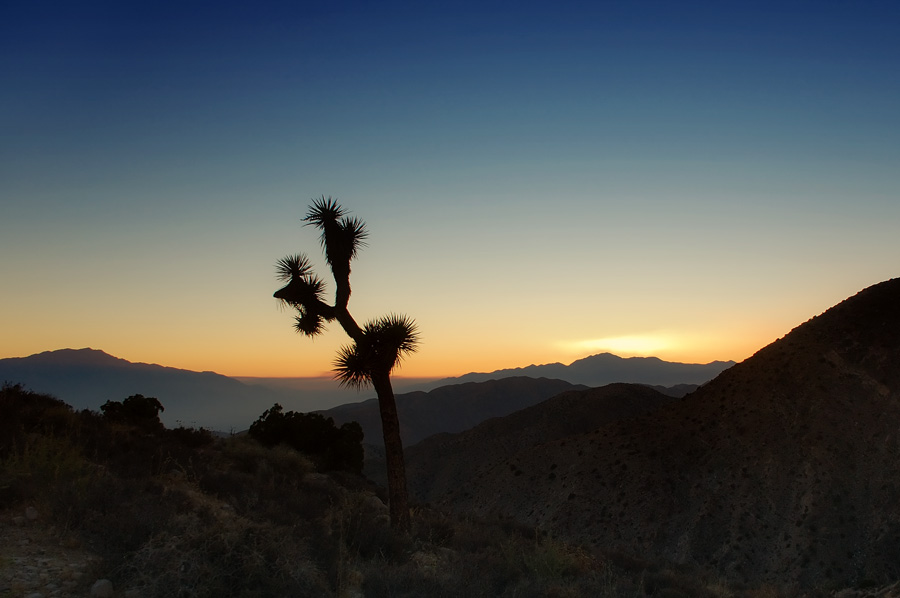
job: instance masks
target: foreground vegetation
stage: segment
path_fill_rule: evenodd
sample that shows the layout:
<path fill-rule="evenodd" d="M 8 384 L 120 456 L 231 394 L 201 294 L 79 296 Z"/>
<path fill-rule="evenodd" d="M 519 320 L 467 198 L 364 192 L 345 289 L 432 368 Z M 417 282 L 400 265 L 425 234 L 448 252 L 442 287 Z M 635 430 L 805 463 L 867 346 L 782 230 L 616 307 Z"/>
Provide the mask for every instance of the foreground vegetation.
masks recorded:
<path fill-rule="evenodd" d="M 121 404 L 106 404 L 103 413 L 76 411 L 56 399 L 6 384 L 0 395 L 0 510 L 35 508 L 53 523 L 62 541 L 82 547 L 100 557 L 92 578 L 109 578 L 118 589 L 140 596 L 345 596 L 364 597 L 447 596 L 592 596 L 655 597 L 780 596 L 775 590 L 730 588 L 696 572 L 613 553 L 590 552 L 502 520 L 487 521 L 451 515 L 425 507 L 413 507 L 409 535 L 391 529 L 382 491 L 353 471 L 322 471 L 322 464 L 283 444 L 267 447 L 248 436 L 218 438 L 203 429 L 167 429 L 152 422 L 158 416 L 151 399 L 135 395 Z M 141 413 L 137 420 L 122 413 Z"/>

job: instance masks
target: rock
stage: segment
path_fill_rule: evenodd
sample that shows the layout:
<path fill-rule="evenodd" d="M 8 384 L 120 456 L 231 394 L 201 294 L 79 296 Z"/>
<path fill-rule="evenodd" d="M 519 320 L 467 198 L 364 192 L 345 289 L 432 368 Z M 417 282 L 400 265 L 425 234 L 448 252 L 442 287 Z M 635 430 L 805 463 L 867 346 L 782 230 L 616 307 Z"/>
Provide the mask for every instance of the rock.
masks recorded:
<path fill-rule="evenodd" d="M 389 511 L 387 505 L 377 496 L 373 494 L 368 494 L 362 501 L 363 506 L 367 512 L 375 514 L 387 514 Z"/>
<path fill-rule="evenodd" d="M 373 524 L 380 526 L 388 526 L 390 522 L 389 508 L 380 498 L 373 494 L 369 494 L 362 499 L 360 505 L 361 510 Z"/>
<path fill-rule="evenodd" d="M 93 585 L 90 592 L 91 598 L 112 598 L 114 594 L 112 583 L 107 579 L 98 579 Z"/>
<path fill-rule="evenodd" d="M 25 517 L 30 521 L 36 521 L 39 517 L 39 513 L 34 507 L 30 506 L 25 509 Z"/>

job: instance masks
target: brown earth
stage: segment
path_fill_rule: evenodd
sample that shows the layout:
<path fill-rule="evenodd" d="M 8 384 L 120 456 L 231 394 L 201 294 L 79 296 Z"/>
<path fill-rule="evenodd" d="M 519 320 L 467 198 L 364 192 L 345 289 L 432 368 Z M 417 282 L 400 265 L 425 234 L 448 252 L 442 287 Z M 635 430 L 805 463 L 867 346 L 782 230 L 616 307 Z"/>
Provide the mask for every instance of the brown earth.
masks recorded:
<path fill-rule="evenodd" d="M 41 596 L 59 598 L 87 596 L 95 579 L 93 575 L 100 558 L 84 549 L 74 537 L 61 532 L 38 516 L 33 519 L 27 517 L 24 507 L 0 511 L 0 596 Z"/>

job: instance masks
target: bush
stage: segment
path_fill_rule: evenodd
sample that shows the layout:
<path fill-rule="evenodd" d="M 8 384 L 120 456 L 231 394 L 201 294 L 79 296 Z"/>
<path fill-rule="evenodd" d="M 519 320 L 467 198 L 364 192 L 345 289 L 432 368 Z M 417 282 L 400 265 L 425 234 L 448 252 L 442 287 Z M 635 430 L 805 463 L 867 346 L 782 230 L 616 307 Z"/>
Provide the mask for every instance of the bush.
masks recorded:
<path fill-rule="evenodd" d="M 100 408 L 106 418 L 113 422 L 121 423 L 134 426 L 147 431 L 159 431 L 163 429 L 163 425 L 159 418 L 159 413 L 165 409 L 157 398 L 144 396 L 140 394 L 135 394 L 125 399 L 121 402 L 115 401 L 107 401 Z"/>
<path fill-rule="evenodd" d="M 211 521 L 194 513 L 187 513 L 173 518 L 165 530 L 155 535 L 126 557 L 120 568 L 121 573 L 120 584 L 132 588 L 140 595 L 147 598 L 178 596 L 210 597 L 229 596 L 252 598 L 262 596 L 325 596 L 330 594 L 328 582 L 316 567 L 304 544 L 278 528 L 235 518 Z"/>
<path fill-rule="evenodd" d="M 183 426 L 179 426 L 166 432 L 167 436 L 185 446 L 194 449 L 210 445 L 215 441 L 214 435 L 208 430 L 204 428 L 187 428 Z"/>
<path fill-rule="evenodd" d="M 81 495 L 93 481 L 96 468 L 82 456 L 80 448 L 65 437 L 48 436 L 33 434 L 13 450 L 0 459 L 0 507 L 8 506 L 22 500 L 52 502 L 60 496 L 73 493 Z"/>
<path fill-rule="evenodd" d="M 27 390 L 20 384 L 5 383 L 0 391 L 0 459 L 17 448 L 21 449 L 25 437 L 32 433 L 45 433 L 68 434 L 77 423 L 71 407 L 62 401 L 48 395 L 35 393 Z"/>
<path fill-rule="evenodd" d="M 265 446 L 270 447 L 280 444 L 285 444 L 309 456 L 315 463 L 319 471 L 343 470 L 358 473 L 362 471 L 364 455 L 362 444 L 363 434 L 361 426 L 356 422 L 345 423 L 340 428 L 336 427 L 332 418 L 327 418 L 317 413 L 283 412 L 282 406 L 276 403 L 271 409 L 265 411 L 249 428 L 249 435 Z"/>

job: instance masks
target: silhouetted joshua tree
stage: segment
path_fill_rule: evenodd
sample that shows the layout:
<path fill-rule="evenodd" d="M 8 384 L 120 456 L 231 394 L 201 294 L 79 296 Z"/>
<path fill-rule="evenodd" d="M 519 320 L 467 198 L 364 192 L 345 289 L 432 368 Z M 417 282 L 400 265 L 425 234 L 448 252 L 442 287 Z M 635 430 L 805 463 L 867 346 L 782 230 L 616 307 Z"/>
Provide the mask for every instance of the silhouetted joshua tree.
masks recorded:
<path fill-rule="evenodd" d="M 419 338 L 416 323 L 406 316 L 393 314 L 371 321 L 360 327 L 348 311 L 348 303 L 351 293 L 349 278 L 351 270 L 350 265 L 368 236 L 364 222 L 347 216 L 345 211 L 334 199 L 322 197 L 313 201 L 304 220 L 306 224 L 319 228 L 321 245 L 335 282 L 334 304 L 330 305 L 324 301 L 325 285 L 312 271 L 309 260 L 301 253 L 278 260 L 276 267 L 278 279 L 288 283 L 273 296 L 298 311 L 294 324 L 297 331 L 311 337 L 323 332 L 325 323 L 337 320 L 353 342 L 340 350 L 334 362 L 336 377 L 342 384 L 359 388 L 372 384 L 377 394 L 383 430 L 387 470 L 391 523 L 396 530 L 409 531 L 410 521 L 404 459 L 396 404 L 389 375 L 404 356 L 416 350 Z"/>

